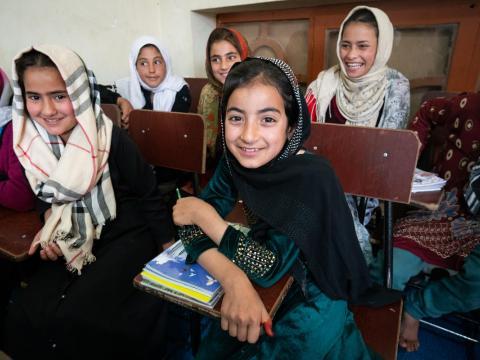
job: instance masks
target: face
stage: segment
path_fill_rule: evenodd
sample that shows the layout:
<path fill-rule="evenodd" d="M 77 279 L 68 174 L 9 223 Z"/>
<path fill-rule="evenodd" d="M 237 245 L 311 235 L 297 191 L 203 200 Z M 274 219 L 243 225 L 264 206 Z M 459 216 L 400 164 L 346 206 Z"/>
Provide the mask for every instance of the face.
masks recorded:
<path fill-rule="evenodd" d="M 272 86 L 257 82 L 234 90 L 229 99 L 227 104 L 225 128 L 225 134 L 226 146 L 243 167 L 253 169 L 261 167 L 275 158 L 281 151 L 288 137 L 288 123 L 283 100 L 277 89 Z"/>
<path fill-rule="evenodd" d="M 221 40 L 213 43 L 210 50 L 210 62 L 213 74 L 216 80 L 223 84 L 233 64 L 241 61 L 240 55 L 234 46 L 229 42 L 225 40 Z"/>
<path fill-rule="evenodd" d="M 143 82 L 149 86 L 154 88 L 161 84 L 164 79 L 166 75 L 166 66 L 163 58 L 161 54 L 156 47 L 152 46 L 148 46 L 141 49 L 138 56 L 136 63 L 136 68 L 139 75 Z"/>
<path fill-rule="evenodd" d="M 346 70 L 348 76 L 352 78 L 357 78 L 367 74 L 373 65 L 375 60 L 377 48 L 377 38 L 374 27 L 368 24 L 359 22 L 352 22 L 345 27 L 340 45 L 340 57 Z"/>
<path fill-rule="evenodd" d="M 60 136 L 65 143 L 66 143 L 73 129 L 77 123 L 73 107 L 66 89 L 65 83 L 57 69 L 52 67 L 38 67 L 35 66 L 25 69 L 23 80 L 25 89 L 26 107 L 30 116 L 44 128 L 49 134 Z"/>

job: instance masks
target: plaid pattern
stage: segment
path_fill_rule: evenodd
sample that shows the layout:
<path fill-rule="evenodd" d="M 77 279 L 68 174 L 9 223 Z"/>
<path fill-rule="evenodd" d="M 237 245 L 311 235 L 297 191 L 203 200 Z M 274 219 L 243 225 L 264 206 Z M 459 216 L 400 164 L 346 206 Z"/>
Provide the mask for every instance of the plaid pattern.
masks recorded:
<path fill-rule="evenodd" d="M 467 204 L 471 213 L 475 215 L 479 214 L 480 206 L 480 201 L 479 197 L 480 193 L 480 165 L 478 162 L 472 169 L 468 186 L 464 194 Z"/>
<path fill-rule="evenodd" d="M 35 46 L 36 50 L 48 56 L 56 65 L 65 83 L 78 123 L 64 146 L 60 137 L 51 135 L 35 121 L 25 116 L 23 99 L 14 64 L 13 69 L 14 96 L 13 111 L 14 149 L 25 171 L 29 182 L 36 195 L 42 200 L 52 204 L 52 212 L 42 229 L 40 240 L 42 248 L 55 241 L 65 256 L 68 269 L 80 273 L 83 265 L 96 260 L 91 251 L 94 239 L 99 238 L 103 226 L 107 220 L 115 218 L 116 212 L 116 204 L 108 166 L 108 157 L 111 143 L 112 123 L 102 112 L 98 90 L 96 90 L 93 73 L 87 71 L 81 59 L 72 51 L 59 46 L 49 45 Z M 27 49 L 18 55 L 16 59 L 20 57 Z"/>

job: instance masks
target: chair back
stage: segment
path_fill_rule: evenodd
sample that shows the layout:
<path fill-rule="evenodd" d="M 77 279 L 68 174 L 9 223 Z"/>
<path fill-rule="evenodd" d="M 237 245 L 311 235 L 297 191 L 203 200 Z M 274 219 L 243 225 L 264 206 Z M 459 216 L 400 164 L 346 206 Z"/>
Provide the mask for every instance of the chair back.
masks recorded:
<path fill-rule="evenodd" d="M 135 110 L 130 113 L 129 120 L 129 133 L 131 137 L 148 163 L 156 166 L 160 166 L 199 174 L 205 172 L 206 152 L 205 126 L 202 118 L 199 114 L 186 113 L 164 112 L 145 110 Z"/>
<path fill-rule="evenodd" d="M 350 194 L 376 198 L 389 201 L 409 203 L 412 182 L 420 147 L 420 143 L 417 136 L 413 131 L 362 127 L 333 124 L 312 124 L 310 137 L 306 142 L 305 146 L 308 151 L 322 156 L 328 159 L 334 169 L 345 192 Z"/>
<path fill-rule="evenodd" d="M 191 97 L 191 103 L 190 110 L 189 112 L 193 113 L 197 113 L 197 109 L 201 91 L 204 86 L 208 83 L 208 79 L 206 78 L 184 78 L 188 85 L 189 85 Z"/>

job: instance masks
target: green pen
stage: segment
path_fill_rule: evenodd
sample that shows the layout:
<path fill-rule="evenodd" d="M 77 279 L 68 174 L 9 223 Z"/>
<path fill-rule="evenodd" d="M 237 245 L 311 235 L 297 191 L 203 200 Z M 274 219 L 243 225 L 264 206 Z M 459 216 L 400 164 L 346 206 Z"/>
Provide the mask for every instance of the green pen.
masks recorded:
<path fill-rule="evenodd" d="M 177 187 L 176 189 L 177 199 L 181 199 L 182 198 L 179 188 Z"/>

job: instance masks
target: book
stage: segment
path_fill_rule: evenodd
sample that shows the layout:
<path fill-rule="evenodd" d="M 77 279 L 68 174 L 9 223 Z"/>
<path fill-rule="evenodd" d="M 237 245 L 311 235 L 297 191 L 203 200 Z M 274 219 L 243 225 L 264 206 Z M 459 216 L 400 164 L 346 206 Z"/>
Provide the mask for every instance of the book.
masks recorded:
<path fill-rule="evenodd" d="M 185 264 L 186 253 L 180 240 L 146 264 L 142 272 L 135 277 L 133 281 L 135 287 L 141 290 L 204 315 L 220 318 L 221 300 L 223 296 L 223 290 L 218 281 L 212 278 L 209 273 L 198 264 Z M 255 288 L 263 302 L 267 311 L 272 319 L 293 282 L 293 277 L 287 274 L 269 288 L 263 288 L 254 284 Z M 188 276 L 191 268 L 196 276 Z"/>
<path fill-rule="evenodd" d="M 412 192 L 424 192 L 439 191 L 446 185 L 446 180 L 441 178 L 435 174 L 430 172 L 425 171 L 417 168 L 415 169 L 412 186 Z"/>
<path fill-rule="evenodd" d="M 187 254 L 180 240 L 148 262 L 143 269 L 141 273 L 142 280 L 145 286 L 162 292 L 166 292 L 171 295 L 188 299 L 207 307 L 212 308 L 218 300 L 223 291 L 219 282 L 215 279 L 200 265 L 196 263 L 187 265 L 186 260 Z"/>

